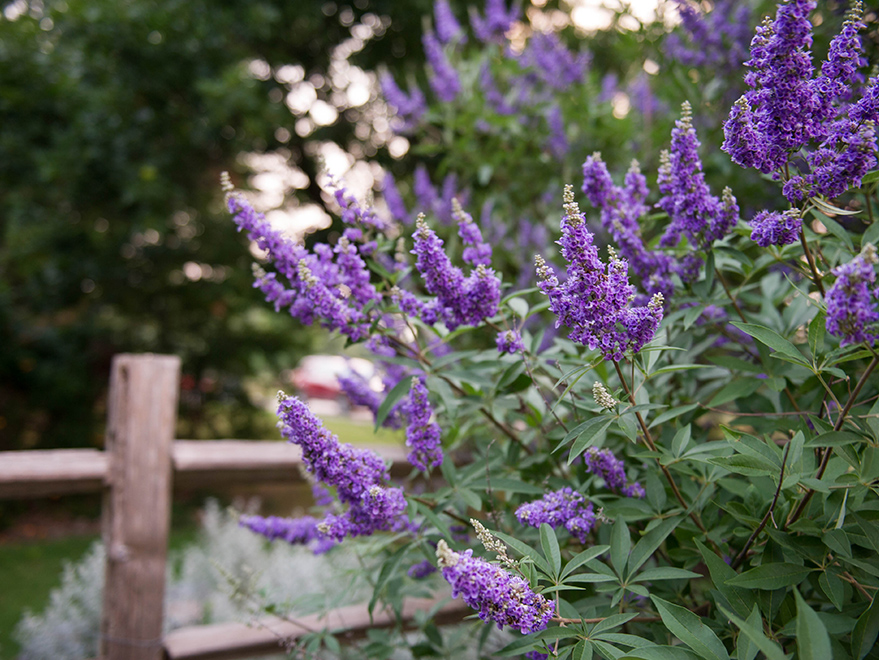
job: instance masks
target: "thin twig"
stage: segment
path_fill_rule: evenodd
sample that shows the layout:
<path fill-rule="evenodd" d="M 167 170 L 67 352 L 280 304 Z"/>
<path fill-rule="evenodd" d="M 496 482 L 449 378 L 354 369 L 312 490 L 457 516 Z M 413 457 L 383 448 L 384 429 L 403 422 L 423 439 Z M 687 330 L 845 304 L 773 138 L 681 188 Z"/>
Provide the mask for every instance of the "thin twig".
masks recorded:
<path fill-rule="evenodd" d="M 879 356 L 875 356 L 872 360 L 856 385 L 845 406 L 839 415 L 833 429 L 835 431 L 840 431 L 843 426 L 847 415 L 855 403 L 856 399 L 872 372 L 879 363 Z M 814 489 L 809 489 L 798 506 L 789 517 L 785 523 L 783 529 L 785 529 L 802 515 L 806 507 L 814 494 Z M 827 447 L 823 454 L 819 468 L 816 474 L 816 478 L 820 479 L 823 475 L 827 467 L 832 451 L 832 447 Z"/>
<path fill-rule="evenodd" d="M 802 247 L 806 256 L 812 273 L 813 279 L 823 298 L 825 295 L 825 291 L 822 284 L 820 275 L 819 275 L 814 258 L 808 246 L 803 228 L 801 229 L 799 234 Z"/>
<path fill-rule="evenodd" d="M 740 566 L 746 557 L 748 551 L 767 523 L 770 518 L 778 500 L 782 486 L 786 466 L 786 462 L 789 454 L 790 442 L 785 447 L 778 484 L 775 494 L 769 508 L 758 526 L 754 531 L 742 548 L 738 555 L 732 563 L 731 568 L 735 570 Z"/>
<path fill-rule="evenodd" d="M 675 496 L 701 532 L 707 534 L 707 530 L 698 515 L 694 511 L 690 511 L 690 505 L 686 502 L 673 477 L 666 467 L 660 463 L 658 456 L 655 460 L 669 483 Z M 640 426 L 645 443 L 652 452 L 658 452 L 657 447 L 640 412 L 636 412 L 635 414 Z M 629 387 L 619 366 L 618 362 L 613 361 L 614 365 L 623 387 L 633 406 L 637 405 L 633 394 Z M 709 542 L 714 546 L 714 542 L 709 538 Z"/>

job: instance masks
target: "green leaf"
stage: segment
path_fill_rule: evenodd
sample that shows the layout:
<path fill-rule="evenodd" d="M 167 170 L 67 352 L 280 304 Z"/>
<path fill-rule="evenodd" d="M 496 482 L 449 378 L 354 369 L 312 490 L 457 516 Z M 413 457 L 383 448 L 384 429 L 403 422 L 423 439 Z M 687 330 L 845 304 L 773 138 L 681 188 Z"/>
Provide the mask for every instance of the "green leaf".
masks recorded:
<path fill-rule="evenodd" d="M 755 604 L 752 613 L 747 622 L 721 606 L 717 606 L 727 618 L 740 629 L 741 633 L 747 637 L 765 656 L 767 660 L 787 660 L 787 656 L 777 643 L 768 639 L 763 632 L 762 627 L 762 619 L 759 619 L 759 611 Z M 753 625 L 749 622 L 753 621 L 754 612 L 757 612 L 757 617 L 760 621 L 760 625 Z"/>
<path fill-rule="evenodd" d="M 824 199 L 819 197 L 812 197 L 809 201 L 816 207 L 825 213 L 831 213 L 835 215 L 854 215 L 860 213 L 861 211 L 843 209 L 831 204 Z"/>
<path fill-rule="evenodd" d="M 807 441 L 804 446 L 808 448 L 821 447 L 833 447 L 847 445 L 863 441 L 861 437 L 854 433 L 843 431 L 829 431 L 821 434 Z"/>
<path fill-rule="evenodd" d="M 593 656 L 593 648 L 591 643 L 586 640 L 580 640 L 574 647 L 571 657 L 571 660 L 592 660 Z"/>
<path fill-rule="evenodd" d="M 873 183 L 879 180 L 879 170 L 874 170 L 869 172 L 862 178 L 861 182 L 862 186 Z"/>
<path fill-rule="evenodd" d="M 586 423 L 594 422 L 590 426 L 583 430 L 574 442 L 571 448 L 567 462 L 568 466 L 582 453 L 589 447 L 597 441 L 615 419 L 615 417 L 605 415 L 595 418 Z"/>
<path fill-rule="evenodd" d="M 715 587 L 726 598 L 736 611 L 742 614 L 747 613 L 755 603 L 754 593 L 748 590 L 727 585 L 727 581 L 736 576 L 735 572 L 726 562 L 697 539 L 694 539 L 696 545 L 699 550 L 708 569 Z"/>
<path fill-rule="evenodd" d="M 600 545 L 591 547 L 576 555 L 568 562 L 561 574 L 561 580 L 563 580 L 574 571 L 585 563 L 606 552 L 610 546 L 606 545 Z"/>
<path fill-rule="evenodd" d="M 508 300 L 507 304 L 514 313 L 522 319 L 527 319 L 529 310 L 529 306 L 526 300 L 522 297 L 516 297 Z"/>
<path fill-rule="evenodd" d="M 794 590 L 797 607 L 797 621 L 796 625 L 797 647 L 800 660 L 826 660 L 832 657 L 829 635 L 823 623 L 816 612 L 807 604 L 798 591 Z"/>
<path fill-rule="evenodd" d="M 539 530 L 541 545 L 545 557 L 548 559 L 553 570 L 552 577 L 557 577 L 561 569 L 561 556 L 558 541 L 554 530 L 548 523 L 541 523 Z"/>
<path fill-rule="evenodd" d="M 611 531 L 610 554 L 611 562 L 617 573 L 622 578 L 625 574 L 625 570 L 631 548 L 631 540 L 627 524 L 620 517 L 614 524 Z"/>
<path fill-rule="evenodd" d="M 811 368 L 810 364 L 792 343 L 774 331 L 761 325 L 745 323 L 733 321 L 731 324 L 745 332 L 775 351 L 791 358 L 795 361 L 807 367 Z"/>
<path fill-rule="evenodd" d="M 803 581 L 813 569 L 799 565 L 783 562 L 773 562 L 744 572 L 731 579 L 727 580 L 726 584 L 733 586 L 751 589 L 772 590 L 796 585 Z"/>
<path fill-rule="evenodd" d="M 862 660 L 870 651 L 874 646 L 879 635 L 879 604 L 876 603 L 878 599 L 874 596 L 872 603 L 866 611 L 859 617 L 851 636 L 851 646 L 852 654 L 855 660 Z"/>
<path fill-rule="evenodd" d="M 704 305 L 697 305 L 686 310 L 683 320 L 683 324 L 684 330 L 689 329 L 692 325 L 701 315 L 704 309 Z"/>
<path fill-rule="evenodd" d="M 409 547 L 404 547 L 400 548 L 384 562 L 375 585 L 372 596 L 368 605 L 368 610 L 371 615 L 375 606 L 376 605 L 387 582 L 393 576 L 400 564 Z"/>
<path fill-rule="evenodd" d="M 689 404 L 673 408 L 660 414 L 649 424 L 649 428 L 653 428 L 653 427 L 687 413 L 699 407 L 698 403 L 693 404 Z"/>
<path fill-rule="evenodd" d="M 648 560 L 664 541 L 669 534 L 675 529 L 682 519 L 682 516 L 674 516 L 666 519 L 649 531 L 636 543 L 629 556 L 628 567 L 630 576 L 636 571 Z"/>
<path fill-rule="evenodd" d="M 834 573 L 826 569 L 819 577 L 819 585 L 824 592 L 836 608 L 841 612 L 844 605 L 844 585 L 841 579 Z"/>
<path fill-rule="evenodd" d="M 477 511 L 482 510 L 482 500 L 478 494 L 472 490 L 467 488 L 460 488 L 455 491 L 463 499 L 467 506 Z"/>
<path fill-rule="evenodd" d="M 814 359 L 823 351 L 826 328 L 826 313 L 822 310 L 813 318 L 809 325 L 808 334 L 808 338 L 810 349 Z"/>
<path fill-rule="evenodd" d="M 723 387 L 716 393 L 708 405 L 710 407 L 715 407 L 734 400 L 748 397 L 758 390 L 765 383 L 761 380 L 753 378 L 743 378 L 734 380 Z"/>
<path fill-rule="evenodd" d="M 729 660 L 729 655 L 724 645 L 713 631 L 705 625 L 700 617 L 687 609 L 664 600 L 651 594 L 651 598 L 667 629 L 695 652 L 698 656 L 707 660 Z"/>
<path fill-rule="evenodd" d="M 701 578 L 702 575 L 688 570 L 671 567 L 658 567 L 647 569 L 636 576 L 631 582 L 653 581 L 675 579 L 684 579 Z"/>
<path fill-rule="evenodd" d="M 812 213 L 825 227 L 830 234 L 843 242 L 850 251 L 854 252 L 854 246 L 848 232 L 836 221 L 820 211 L 813 209 Z"/>
<path fill-rule="evenodd" d="M 680 646 L 651 646 L 631 650 L 619 660 L 696 660 L 700 657 L 692 652 Z"/>
<path fill-rule="evenodd" d="M 737 660 L 754 660 L 759 650 L 758 646 L 746 635 L 739 633 L 736 646 L 737 656 Z M 754 629 L 758 629 L 762 628 L 762 619 L 758 608 L 755 604 L 746 622 L 746 623 Z"/>
<path fill-rule="evenodd" d="M 755 456 L 742 454 L 738 454 L 733 456 L 708 458 L 708 462 L 735 473 L 747 476 L 768 476 L 778 474 L 779 469 L 766 459 Z"/>
<path fill-rule="evenodd" d="M 376 413 L 375 426 L 376 431 L 381 427 L 391 410 L 404 396 L 408 394 L 411 388 L 411 379 L 403 378 L 388 394 L 385 399 L 379 407 Z"/>
<path fill-rule="evenodd" d="M 627 613 L 621 614 L 612 615 L 597 623 L 591 631 L 589 635 L 594 636 L 604 632 L 607 632 L 621 626 L 637 616 L 637 613 Z"/>
<path fill-rule="evenodd" d="M 675 457 L 680 457 L 683 452 L 686 448 L 690 441 L 691 435 L 691 425 L 687 424 L 676 432 L 672 442 L 672 452 Z"/>

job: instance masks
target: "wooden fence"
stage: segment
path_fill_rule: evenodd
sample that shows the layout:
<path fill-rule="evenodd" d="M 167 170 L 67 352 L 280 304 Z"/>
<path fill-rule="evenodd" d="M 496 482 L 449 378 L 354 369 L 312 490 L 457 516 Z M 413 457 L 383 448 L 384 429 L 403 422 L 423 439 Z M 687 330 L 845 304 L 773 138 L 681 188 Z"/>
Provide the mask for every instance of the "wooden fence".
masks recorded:
<path fill-rule="evenodd" d="M 218 660 L 279 653 L 279 639 L 294 641 L 308 631 L 329 629 L 341 631 L 347 638 L 357 638 L 370 628 L 393 625 L 395 619 L 386 612 L 367 613 L 365 606 L 354 606 L 332 611 L 324 617 L 307 617 L 294 621 L 268 619 L 251 628 L 242 624 L 221 624 L 180 629 L 162 637 L 164 588 L 173 486 L 199 486 L 237 482 L 293 482 L 301 479 L 299 448 L 286 443 L 232 440 L 202 441 L 174 440 L 180 369 L 179 357 L 154 355 L 118 355 L 112 363 L 105 451 L 90 449 L 0 452 L 0 498 L 30 498 L 92 492 L 103 492 L 102 534 L 107 556 L 100 657 L 104 660 Z M 417 599 L 405 603 L 403 614 L 409 620 L 416 611 L 438 607 L 439 621 L 459 621 L 465 611 L 459 601 L 447 602 Z M 403 447 L 382 447 L 378 452 L 400 469 L 405 462 Z"/>

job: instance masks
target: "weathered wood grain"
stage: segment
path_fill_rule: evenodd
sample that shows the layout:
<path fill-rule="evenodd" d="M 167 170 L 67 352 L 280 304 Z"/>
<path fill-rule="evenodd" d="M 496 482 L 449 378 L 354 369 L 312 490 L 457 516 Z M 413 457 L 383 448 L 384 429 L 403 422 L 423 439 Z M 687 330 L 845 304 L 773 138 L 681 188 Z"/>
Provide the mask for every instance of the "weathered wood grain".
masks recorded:
<path fill-rule="evenodd" d="M 347 642 L 364 636 L 369 629 L 393 626 L 395 621 L 392 613 L 377 610 L 370 619 L 366 604 L 337 608 L 324 615 L 312 615 L 289 620 L 272 617 L 258 620 L 251 625 L 237 622 L 189 627 L 172 631 L 165 636 L 164 647 L 166 660 L 232 660 L 240 658 L 282 653 L 285 646 L 294 643 L 304 634 L 315 631 L 334 630 Z M 472 611 L 460 600 L 442 602 L 444 599 L 407 599 L 404 604 L 402 618 L 412 624 L 416 612 L 439 607 L 435 621 L 442 623 L 457 622 Z"/>
<path fill-rule="evenodd" d="M 170 517 L 172 476 L 171 449 L 175 431 L 180 362 L 176 356 L 141 355 L 119 355 L 114 358 L 111 372 L 106 449 L 110 458 L 103 508 L 103 539 L 107 554 L 101 633 L 101 659 L 106 660 L 159 660 L 162 656 L 162 625 L 167 545 Z"/>
<path fill-rule="evenodd" d="M 105 453 L 96 449 L 70 449 L 68 450 L 32 450 L 0 452 L 0 499 L 26 499 L 78 493 L 99 492 L 103 489 L 105 476 L 107 472 L 108 460 Z"/>

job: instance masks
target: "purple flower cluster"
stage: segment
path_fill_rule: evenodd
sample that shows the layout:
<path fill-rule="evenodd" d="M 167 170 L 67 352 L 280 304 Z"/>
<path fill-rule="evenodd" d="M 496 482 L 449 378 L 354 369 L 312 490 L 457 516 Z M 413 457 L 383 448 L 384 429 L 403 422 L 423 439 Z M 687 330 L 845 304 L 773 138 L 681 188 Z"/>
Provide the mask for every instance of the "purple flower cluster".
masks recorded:
<path fill-rule="evenodd" d="M 751 38 L 751 8 L 748 3 L 735 0 L 717 0 L 709 13 L 703 13 L 689 0 L 675 0 L 681 20 L 681 26 L 686 35 L 686 43 L 677 33 L 669 35 L 664 45 L 670 58 L 686 66 L 697 67 L 708 67 L 720 73 L 736 72 L 743 64 L 748 53 L 748 45 Z"/>
<path fill-rule="evenodd" d="M 422 37 L 422 41 L 428 65 L 431 71 L 429 78 L 430 87 L 441 101 L 449 103 L 455 100 L 461 90 L 461 85 L 456 71 L 444 53 L 442 44 L 432 30 L 426 30 Z"/>
<path fill-rule="evenodd" d="M 615 456 L 611 450 L 592 447 L 584 453 L 584 463 L 589 471 L 603 480 L 609 489 L 622 492 L 625 496 L 639 498 L 644 497 L 644 490 L 638 482 L 627 484 L 624 465 L 622 461 Z"/>
<path fill-rule="evenodd" d="M 397 221 L 404 224 L 410 224 L 412 219 L 403 199 L 396 184 L 396 180 L 390 172 L 386 172 L 382 184 L 382 192 L 392 218 Z"/>
<path fill-rule="evenodd" d="M 454 267 L 443 249 L 443 241 L 426 224 L 423 215 L 418 216 L 414 238 L 414 248 L 412 253 L 416 255 L 416 268 L 423 277 L 427 291 L 437 298 L 415 310 L 427 324 L 441 319 L 451 331 L 462 325 L 476 325 L 497 312 L 500 296 L 500 282 L 492 269 L 480 264 L 465 278 L 460 268 Z M 407 304 L 418 302 L 408 298 Z"/>
<path fill-rule="evenodd" d="M 833 272 L 838 278 L 826 294 L 827 311 L 826 330 L 841 339 L 840 346 L 864 342 L 871 344 L 879 340 L 879 294 L 874 266 L 877 261 L 876 250 L 872 245 L 868 245 L 863 252 L 848 263 L 835 268 Z"/>
<path fill-rule="evenodd" d="M 515 514 L 521 524 L 539 528 L 541 524 L 546 523 L 555 529 L 563 527 L 582 543 L 586 543 L 588 533 L 593 529 L 595 522 L 595 517 L 592 503 L 587 501 L 585 497 L 568 486 L 560 490 L 548 493 L 542 498 L 519 506 Z"/>
<path fill-rule="evenodd" d="M 368 335 L 371 319 L 363 310 L 366 305 L 379 299 L 379 295 L 370 281 L 369 271 L 360 255 L 360 249 L 354 241 L 362 240 L 363 234 L 359 228 L 349 227 L 334 249 L 325 244 L 317 246 L 314 253 L 308 252 L 303 246 L 288 239 L 272 227 L 270 223 L 239 195 L 229 195 L 228 208 L 240 232 L 244 230 L 259 248 L 266 251 L 277 272 L 267 274 L 261 269 L 255 269 L 255 284 L 274 305 L 276 310 L 287 309 L 292 316 L 307 325 L 317 320 L 325 327 L 338 331 L 355 341 Z"/>
<path fill-rule="evenodd" d="M 492 252 L 491 246 L 483 240 L 482 234 L 477 224 L 473 221 L 472 216 L 463 209 L 457 199 L 452 198 L 452 214 L 458 225 L 458 233 L 464 246 L 462 257 L 463 261 L 472 266 L 489 266 L 491 262 Z"/>
<path fill-rule="evenodd" d="M 592 205 L 600 209 L 602 225 L 617 246 L 622 257 L 626 259 L 633 270 L 642 280 L 644 288 L 649 295 L 660 293 L 666 298 L 670 298 L 674 291 L 673 275 L 675 263 L 673 257 L 658 250 L 649 250 L 642 238 L 639 219 L 650 210 L 645 201 L 648 194 L 646 179 L 640 171 L 637 162 L 633 162 L 622 187 L 615 185 L 599 153 L 595 153 L 583 163 L 584 182 L 582 189 Z"/>
<path fill-rule="evenodd" d="M 322 554 L 336 545 L 335 541 L 322 537 L 318 530 L 318 522 L 313 516 L 304 516 L 300 518 L 264 517 L 253 515 L 243 515 L 239 521 L 239 525 L 265 537 L 271 541 L 281 539 L 292 545 L 308 545 L 315 554 Z"/>
<path fill-rule="evenodd" d="M 441 445 L 441 430 L 438 424 L 432 420 L 433 412 L 428 396 L 428 391 L 422 378 L 413 377 L 409 397 L 406 406 L 406 413 L 408 417 L 408 424 L 406 430 L 406 444 L 410 449 L 407 459 L 411 464 L 420 470 L 425 471 L 432 467 L 437 467 L 444 461 Z"/>
<path fill-rule="evenodd" d="M 512 330 L 508 330 L 499 332 L 496 339 L 496 344 L 497 348 L 500 353 L 514 354 L 524 350 L 524 343 L 519 332 Z"/>
<path fill-rule="evenodd" d="M 381 232 L 387 230 L 387 223 L 376 215 L 373 209 L 364 207 L 351 195 L 340 181 L 329 175 L 327 184 L 341 210 L 341 217 L 342 221 L 353 226 L 368 227 Z"/>
<path fill-rule="evenodd" d="M 400 89 L 392 75 L 386 73 L 380 77 L 380 83 L 383 95 L 388 104 L 396 111 L 398 117 L 401 121 L 398 131 L 404 133 L 413 131 L 419 124 L 427 109 L 426 100 L 421 90 L 417 85 L 413 85 L 411 90 L 408 94 Z"/>
<path fill-rule="evenodd" d="M 588 229 L 573 195 L 572 186 L 565 187 L 565 215 L 562 221 L 561 254 L 568 263 L 566 282 L 560 283 L 553 271 L 540 256 L 536 257 L 540 289 L 550 299 L 550 309 L 558 317 L 556 325 L 564 325 L 571 328 L 570 338 L 592 349 L 599 349 L 606 360 L 620 361 L 627 350 L 636 352 L 652 339 L 663 315 L 663 295 L 655 294 L 647 306 L 633 307 L 630 300 L 636 291 L 628 282 L 628 263 L 618 258 L 612 249 L 606 266 L 599 258 L 593 235 Z"/>
<path fill-rule="evenodd" d="M 462 29 L 455 17 L 448 0 L 435 0 L 434 5 L 434 25 L 437 37 L 440 43 L 445 44 L 458 39 L 463 43 L 466 39 Z"/>
<path fill-rule="evenodd" d="M 460 554 L 451 550 L 444 540 L 440 540 L 437 549 L 438 562 L 445 580 L 451 584 L 453 598 L 461 595 L 468 606 L 477 611 L 480 618 L 485 621 L 490 620 L 498 624 L 499 628 L 507 625 L 527 634 L 545 629 L 554 613 L 554 603 L 533 591 L 523 578 L 512 575 L 503 569 L 480 558 L 473 557 L 471 548 Z"/>
<path fill-rule="evenodd" d="M 790 209 L 783 212 L 775 212 L 761 211 L 749 222 L 752 228 L 751 239 L 763 248 L 772 245 L 781 246 L 797 242 L 802 228 L 802 219 L 798 209 Z"/>
<path fill-rule="evenodd" d="M 423 165 L 419 164 L 416 168 L 414 175 L 413 188 L 420 209 L 424 212 L 433 214 L 442 225 L 449 225 L 454 221 L 453 210 L 453 200 L 458 200 L 465 205 L 469 195 L 466 191 L 458 191 L 457 186 L 457 176 L 452 173 L 446 175 L 439 190 L 431 181 L 429 173 Z"/>
<path fill-rule="evenodd" d="M 514 22 L 518 19 L 519 11 L 515 4 L 507 9 L 505 0 L 486 0 L 484 16 L 481 16 L 471 7 L 470 24 L 477 38 L 482 42 L 502 42 Z"/>
<path fill-rule="evenodd" d="M 690 104 L 685 101 L 682 105 L 682 117 L 673 129 L 670 150 L 661 152 L 658 186 L 662 196 L 656 205 L 668 213 L 670 221 L 660 242 L 663 247 L 675 247 L 683 233 L 697 250 L 706 250 L 715 241 L 724 237 L 737 223 L 739 208 L 730 190 L 725 189 L 721 200 L 711 194 L 705 180 L 698 152 L 700 144 L 693 127 Z"/>
<path fill-rule="evenodd" d="M 836 197 L 852 186 L 859 186 L 863 176 L 878 164 L 875 125 L 879 118 L 875 78 L 871 80 L 857 92 L 857 84 L 863 79 L 858 70 L 865 64 L 859 32 L 864 26 L 861 20 L 863 9 L 860 1 L 856 2 L 841 31 L 831 42 L 827 60 L 822 64 L 820 76 L 815 77 L 810 51 L 812 36 L 809 15 L 817 3 L 807 0 L 788 0 L 779 6 L 774 22 L 767 19 L 751 41 L 751 58 L 746 64 L 751 70 L 744 79 L 751 89 L 736 102 L 724 127 L 725 139 L 723 148 L 737 164 L 786 178 L 783 193 L 793 204 L 814 195 Z M 813 140 L 819 145 L 805 154 L 809 166 L 807 173 L 788 175 L 789 160 Z"/>
<path fill-rule="evenodd" d="M 425 578 L 433 573 L 437 570 L 433 563 L 428 560 L 424 560 L 411 566 L 407 571 L 407 575 L 411 578 L 416 580 L 420 580 Z"/>
<path fill-rule="evenodd" d="M 282 435 L 301 448 L 305 468 L 322 484 L 335 487 L 338 499 L 349 508 L 341 515 L 329 514 L 316 526 L 320 536 L 338 541 L 347 536 L 367 535 L 377 531 L 404 529 L 408 522 L 405 515 L 406 502 L 401 489 L 381 486 L 381 482 L 387 481 L 389 474 L 384 461 L 374 452 L 343 443 L 320 422 L 298 398 L 285 396 L 280 392 L 278 414 Z"/>
<path fill-rule="evenodd" d="M 551 89 L 558 91 L 566 89 L 572 86 L 582 84 L 591 61 L 591 57 L 589 53 L 584 52 L 576 54 L 568 49 L 554 32 L 535 32 L 530 38 L 519 60 L 523 67 L 532 71 L 534 75 Z"/>

